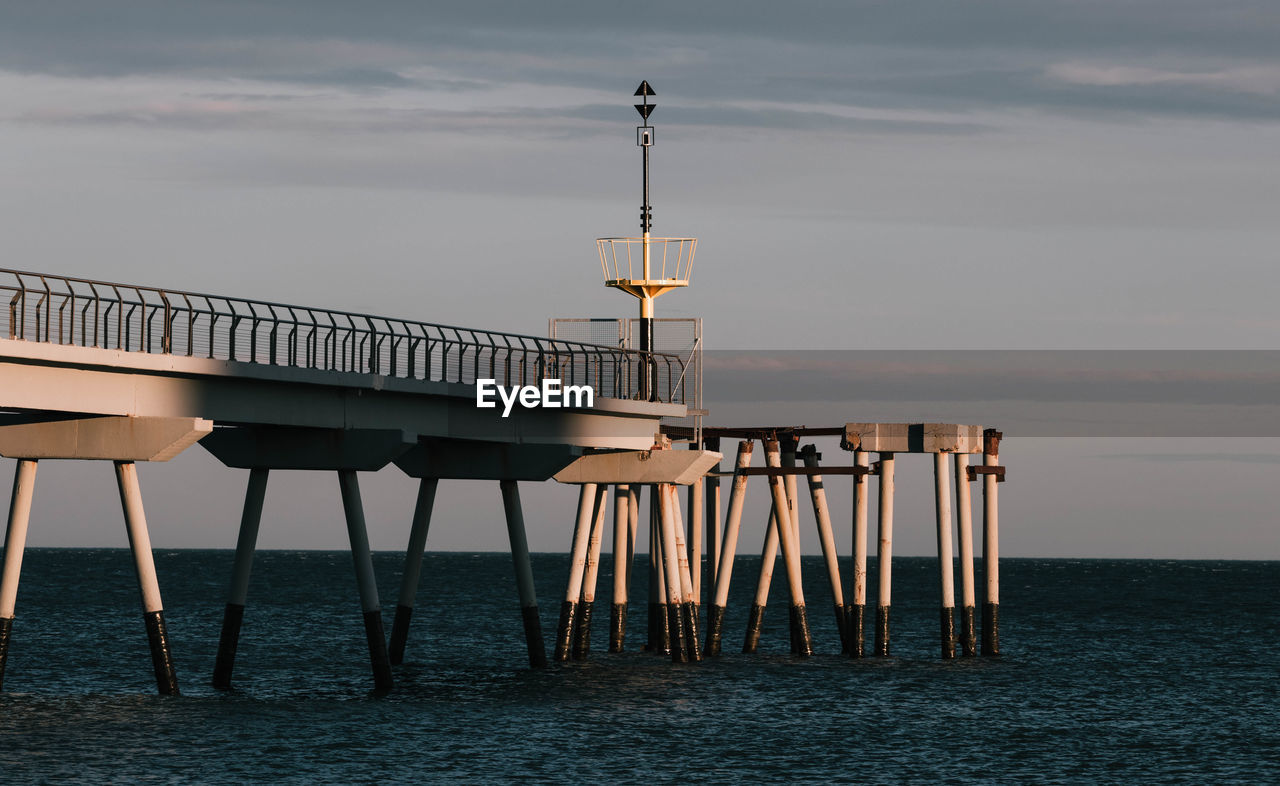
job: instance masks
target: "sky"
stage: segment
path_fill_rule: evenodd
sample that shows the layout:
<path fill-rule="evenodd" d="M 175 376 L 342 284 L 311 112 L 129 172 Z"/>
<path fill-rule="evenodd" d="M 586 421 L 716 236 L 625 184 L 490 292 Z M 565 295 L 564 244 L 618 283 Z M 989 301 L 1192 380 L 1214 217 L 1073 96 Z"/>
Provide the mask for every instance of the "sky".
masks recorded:
<path fill-rule="evenodd" d="M 643 78 L 657 91 L 652 175 L 655 234 L 699 237 L 692 287 L 659 300 L 658 316 L 702 316 L 709 350 L 1261 350 L 1274 346 L 1280 238 L 1280 10 L 1271 2 L 831 2 L 603 3 L 71 2 L 0 3 L 0 251 L 8 267 L 542 334 L 549 316 L 629 316 L 634 303 L 602 287 L 593 238 L 636 234 L 641 177 L 631 93 Z M 1270 485 L 1280 457 L 1274 429 L 1266 439 L 1238 436 L 1010 439 L 1005 552 L 1013 556 L 1280 557 Z M 198 450 L 145 470 L 157 546 L 231 547 L 243 477 Z M 51 464 L 41 469 L 31 545 L 120 545 L 109 468 Z M 269 492 L 264 547 L 342 547 L 344 537 L 333 479 L 277 473 Z M 465 483 L 441 494 L 441 520 L 429 548 L 505 548 L 496 489 Z M 390 470 L 365 478 L 374 548 L 404 547 L 413 483 Z M 525 491 L 534 550 L 565 550 L 573 493 L 550 486 Z M 823 410 L 735 401 L 719 410 L 709 378 L 711 418 L 865 420 L 838 396 Z M 927 499 L 918 531 L 903 529 L 905 553 L 932 553 Z"/>

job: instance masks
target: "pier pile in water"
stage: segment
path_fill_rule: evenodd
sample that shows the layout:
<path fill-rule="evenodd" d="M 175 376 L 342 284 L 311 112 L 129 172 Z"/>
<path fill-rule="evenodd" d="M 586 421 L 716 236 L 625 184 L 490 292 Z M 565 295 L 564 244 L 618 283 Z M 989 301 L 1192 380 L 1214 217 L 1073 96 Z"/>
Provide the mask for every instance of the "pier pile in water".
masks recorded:
<path fill-rule="evenodd" d="M 820 541 L 842 653 L 858 659 L 866 654 L 867 550 L 870 477 L 878 479 L 878 583 L 871 653 L 889 656 L 896 453 L 933 454 L 940 595 L 940 646 L 942 658 L 999 654 L 998 487 L 1006 472 L 999 464 L 1000 431 L 973 426 L 946 424 L 851 423 L 838 428 L 708 429 L 702 447 L 716 451 L 722 438 L 742 437 L 732 472 L 711 472 L 688 483 L 689 539 L 686 535 L 674 483 L 651 484 L 649 615 L 646 650 L 667 653 L 678 663 L 721 654 L 726 607 L 741 528 L 748 476 L 766 476 L 771 504 L 759 571 L 742 652 L 757 652 L 775 563 L 781 551 L 789 596 L 791 653 L 806 657 L 814 652 L 801 578 L 798 479 L 805 476 Z M 603 483 L 582 482 L 570 570 L 557 633 L 556 661 L 587 657 L 591 615 L 608 495 Z M 630 577 L 637 527 L 641 484 L 615 484 L 614 581 L 609 652 L 623 651 Z M 853 572 L 850 592 L 845 595 L 823 475 L 847 475 L 853 477 Z M 979 645 L 977 620 L 970 483 L 981 477 L 983 485 L 983 557 L 985 592 Z M 841 447 L 853 454 L 852 465 L 822 466 L 815 445 L 798 446 L 802 436 L 842 436 Z M 959 631 L 957 636 L 952 533 L 953 507 L 960 565 Z M 698 636 L 701 579 L 705 572 L 709 592 L 704 644 Z M 732 478 L 724 524 L 720 524 L 720 477 Z M 756 440 L 764 446 L 764 467 L 750 467 Z M 707 560 L 701 552 L 705 503 Z M 970 465 L 972 454 L 982 454 L 980 465 Z"/>

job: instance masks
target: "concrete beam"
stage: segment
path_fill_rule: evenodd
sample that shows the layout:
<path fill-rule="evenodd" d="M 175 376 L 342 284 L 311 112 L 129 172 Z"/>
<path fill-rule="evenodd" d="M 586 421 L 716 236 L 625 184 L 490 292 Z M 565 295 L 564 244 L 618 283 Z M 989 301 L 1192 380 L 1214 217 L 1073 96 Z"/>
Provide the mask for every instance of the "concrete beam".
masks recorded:
<path fill-rule="evenodd" d="M 938 423 L 847 423 L 841 446 L 846 450 L 859 450 L 867 452 L 900 453 L 981 453 L 983 449 L 982 426 Z"/>
<path fill-rule="evenodd" d="M 569 445 L 537 445 L 443 439 L 422 439 L 419 444 L 395 459 L 396 466 L 411 477 L 422 478 L 545 481 L 569 465 L 582 454 L 582 450 Z"/>
<path fill-rule="evenodd" d="M 199 418 L 183 417 L 90 417 L 0 426 L 0 456 L 24 459 L 66 459 L 132 461 L 167 461 L 213 431 L 213 421 Z"/>
<path fill-rule="evenodd" d="M 262 468 L 269 469 L 378 471 L 417 443 L 416 435 L 399 430 L 320 429 L 264 426 L 218 428 L 200 444 L 226 466 L 238 468 Z"/>
<path fill-rule="evenodd" d="M 567 467 L 554 475 L 556 481 L 568 484 L 666 484 L 689 485 L 699 480 L 723 458 L 721 453 L 703 450 L 649 450 L 592 454 L 580 457 Z"/>

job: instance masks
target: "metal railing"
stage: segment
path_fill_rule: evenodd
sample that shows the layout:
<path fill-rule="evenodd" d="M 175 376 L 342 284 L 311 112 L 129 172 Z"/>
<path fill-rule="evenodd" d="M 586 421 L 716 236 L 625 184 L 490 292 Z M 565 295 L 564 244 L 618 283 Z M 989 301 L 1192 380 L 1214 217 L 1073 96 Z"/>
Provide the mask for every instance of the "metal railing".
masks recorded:
<path fill-rule="evenodd" d="M 116 350 L 198 357 L 271 365 L 470 384 L 481 378 L 494 378 L 500 386 L 539 385 L 545 379 L 559 379 L 566 385 L 592 385 L 596 396 L 629 399 L 643 398 L 681 404 L 685 398 L 684 365 L 679 356 L 323 309 L 81 279 L 0 268 L 0 293 L 8 302 L 8 310 L 0 310 L 0 334 L 15 339 Z M 647 391 L 645 365 L 656 369 L 656 391 Z"/>

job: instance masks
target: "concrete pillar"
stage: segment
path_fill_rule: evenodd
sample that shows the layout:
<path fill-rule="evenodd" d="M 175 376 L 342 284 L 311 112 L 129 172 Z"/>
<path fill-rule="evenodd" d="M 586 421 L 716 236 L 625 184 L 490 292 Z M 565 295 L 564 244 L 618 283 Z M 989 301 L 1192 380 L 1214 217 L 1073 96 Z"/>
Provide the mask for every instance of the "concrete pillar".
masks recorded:
<path fill-rule="evenodd" d="M 238 640 L 245 610 L 251 570 L 256 547 L 269 472 L 267 468 L 254 468 L 250 471 L 237 541 L 232 574 L 211 684 L 216 688 L 227 690 L 230 686 L 238 645 Z"/>
<path fill-rule="evenodd" d="M 591 622 L 601 554 L 607 503 L 608 489 L 607 485 L 598 485 L 595 492 L 593 507 L 593 523 L 589 540 L 580 599 L 576 611 L 572 647 L 572 657 L 576 660 L 586 660 L 590 646 Z"/>
<path fill-rule="evenodd" d="M 673 662 L 685 662 L 689 659 L 685 636 L 687 632 L 684 627 L 680 601 L 682 595 L 680 567 L 680 550 L 676 541 L 675 505 L 669 490 L 669 484 L 659 484 L 656 488 L 659 500 L 660 518 L 662 533 L 661 547 L 663 562 L 667 603 L 667 612 L 670 635 L 670 651 Z"/>
<path fill-rule="evenodd" d="M 714 475 L 721 470 L 718 464 L 705 479 L 704 502 L 705 506 L 704 521 L 705 525 L 706 559 L 704 566 L 704 584 L 710 596 L 716 586 L 721 554 L 723 547 L 723 535 L 720 524 L 721 499 L 720 478 Z M 704 438 L 704 448 L 716 452 L 720 451 L 720 438 Z"/>
<path fill-rule="evenodd" d="M 115 467 L 119 492 L 139 586 L 156 682 L 159 693 L 163 695 L 175 695 L 179 693 L 175 671 L 170 651 L 159 588 L 138 480 L 136 464 L 130 461 L 115 461 Z"/>
<path fill-rule="evenodd" d="M 530 665 L 535 668 L 545 667 L 547 663 L 541 628 L 533 575 L 517 482 L 513 480 L 501 480 L 500 484 L 503 500 L 510 545 L 515 571 Z"/>
<path fill-rule="evenodd" d="M 956 495 L 956 506 L 961 578 L 961 625 L 960 640 L 962 654 L 968 658 L 977 654 L 975 618 L 975 590 L 973 554 L 971 495 L 968 478 L 969 455 L 965 453 L 957 453 L 954 457 L 954 472 Z"/>
<path fill-rule="evenodd" d="M 853 494 L 853 591 L 852 604 L 846 607 L 846 627 L 850 656 L 856 658 L 864 657 L 864 613 L 866 598 L 867 535 L 869 484 L 866 474 L 855 474 Z M 854 452 L 854 466 L 867 467 L 870 459 L 866 452 L 859 450 Z"/>
<path fill-rule="evenodd" d="M 596 484 L 588 483 L 581 486 L 570 560 L 570 568 L 564 600 L 562 604 L 556 636 L 554 659 L 559 663 L 568 660 L 571 654 L 573 629 L 584 576 L 590 535 L 594 522 L 594 507 L 596 492 Z"/>
<path fill-rule="evenodd" d="M 699 608 L 702 602 L 703 548 L 703 538 L 704 490 L 701 479 L 690 485 L 687 492 L 688 506 L 688 563 L 690 568 L 693 602 L 695 609 Z"/>
<path fill-rule="evenodd" d="M 770 488 L 775 507 L 778 511 L 777 524 L 779 543 L 787 573 L 788 585 L 791 598 L 791 618 L 796 644 L 796 653 L 804 658 L 813 654 L 811 638 L 807 621 L 802 582 L 799 539 L 793 521 L 790 527 L 786 521 L 792 517 L 788 514 L 788 509 L 794 509 L 787 498 L 784 481 L 777 476 L 769 476 Z M 778 442 L 768 441 L 766 445 L 766 466 L 780 467 Z"/>
<path fill-rule="evenodd" d="M 755 654 L 757 650 L 763 624 L 763 617 L 767 606 L 772 574 L 776 561 L 779 540 L 777 511 L 776 506 L 771 506 L 761 558 L 760 570 L 754 599 L 749 615 L 743 648 L 743 654 Z"/>
<path fill-rule="evenodd" d="M 798 545 L 800 537 L 799 525 L 798 482 L 796 475 L 785 475 L 783 479 L 788 505 L 784 520 L 790 521 L 793 537 Z M 788 434 L 779 438 L 781 457 L 781 467 L 793 469 L 796 465 L 796 454 L 798 447 L 798 437 Z M 800 647 L 796 614 L 796 607 L 794 600 L 789 606 L 789 639 L 792 654 L 798 654 Z"/>
<path fill-rule="evenodd" d="M 402 664 L 411 617 L 415 604 L 417 591 L 420 581 L 421 568 L 438 482 L 438 478 L 422 478 L 420 482 L 405 559 L 399 596 L 391 633 L 389 648 L 389 660 L 392 665 Z"/>
<path fill-rule="evenodd" d="M 944 659 L 955 658 L 954 593 L 951 505 L 948 472 L 947 473 L 948 453 L 934 453 L 935 502 L 940 593 L 940 634 L 941 654 Z"/>
<path fill-rule="evenodd" d="M 662 550 L 662 531 L 658 493 L 655 485 L 649 485 L 649 516 L 650 524 L 649 543 L 648 636 L 646 650 L 667 654 L 670 650 L 670 634 Z"/>
<path fill-rule="evenodd" d="M 735 466 L 735 473 L 730 492 L 728 513 L 718 556 L 719 563 L 714 572 L 715 580 L 707 622 L 707 635 L 705 651 L 708 656 L 720 655 L 723 620 L 727 602 L 745 498 L 747 476 L 740 472 L 750 464 L 753 443 L 748 440 L 739 443 Z M 719 490 L 718 483 L 716 487 L 717 494 Z"/>
<path fill-rule="evenodd" d="M 679 498 L 675 484 L 668 486 L 670 508 L 674 521 L 676 545 L 678 551 L 681 589 L 680 606 L 682 629 L 687 658 L 691 662 L 701 662 L 701 653 L 698 626 L 698 609 L 696 604 L 692 578 L 693 572 L 686 556 L 685 532 L 679 509 Z"/>
<path fill-rule="evenodd" d="M 983 474 L 983 563 L 985 579 L 985 599 L 983 613 L 982 654 L 986 656 L 999 656 L 999 589 L 998 494 L 997 477 L 992 474 Z M 1002 433 L 994 429 L 986 429 L 984 433 L 984 466 L 993 467 L 999 466 L 999 445 Z"/>
<path fill-rule="evenodd" d="M 878 657 L 890 655 L 889 614 L 891 602 L 891 590 L 894 487 L 894 453 L 879 453 L 880 471 L 878 509 L 878 596 L 877 601 L 875 653 Z"/>
<path fill-rule="evenodd" d="M 833 531 L 822 475 L 808 475 L 808 484 L 831 590 L 836 623 L 844 655 L 850 651 L 846 627 L 846 617 L 843 592 Z M 808 445 L 800 452 L 806 467 L 817 467 L 819 457 L 814 445 Z"/>
<path fill-rule="evenodd" d="M 631 548 L 630 535 L 631 531 L 630 490 L 629 485 L 617 485 L 614 494 L 614 531 L 613 552 L 614 560 L 612 601 L 610 619 L 610 636 L 609 653 L 620 653 L 624 649 L 629 583 Z"/>
<path fill-rule="evenodd" d="M 357 476 L 355 470 L 338 470 L 338 476 L 353 562 L 362 609 L 375 690 L 386 691 L 393 687 L 393 682 L 380 609 L 380 604 Z"/>
<path fill-rule="evenodd" d="M 3 571 L 0 575 L 0 688 L 2 688 L 9 644 L 16 605 L 16 598 L 29 523 L 30 514 L 37 468 L 37 460 L 21 459 L 17 462 L 6 531 Z"/>

